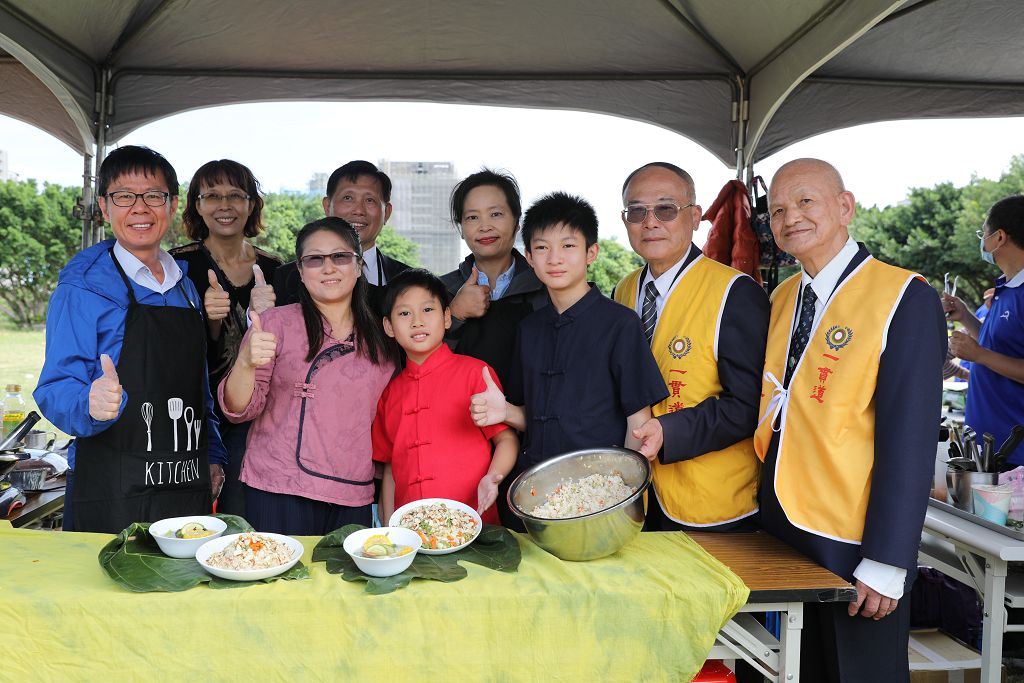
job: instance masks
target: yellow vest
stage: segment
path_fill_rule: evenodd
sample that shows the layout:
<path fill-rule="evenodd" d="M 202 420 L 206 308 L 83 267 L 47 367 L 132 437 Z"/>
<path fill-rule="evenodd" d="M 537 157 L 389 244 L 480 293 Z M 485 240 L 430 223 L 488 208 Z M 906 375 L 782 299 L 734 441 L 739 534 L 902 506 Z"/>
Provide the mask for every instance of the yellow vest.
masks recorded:
<path fill-rule="evenodd" d="M 764 461 L 775 428 L 780 436 L 774 483 L 775 494 L 790 523 L 805 531 L 834 540 L 859 544 L 862 539 L 874 459 L 875 392 L 880 356 L 884 348 L 889 323 L 909 283 L 920 275 L 869 258 L 841 283 L 828 302 L 795 369 L 787 394 L 781 391 L 796 311 L 801 274 L 794 275 L 778 286 L 773 294 L 759 422 L 754 439 L 757 456 Z"/>
<path fill-rule="evenodd" d="M 671 395 L 652 409 L 655 416 L 694 406 L 710 397 L 716 397 L 722 392 L 717 365 L 717 346 L 719 325 L 729 289 L 742 273 L 700 255 L 680 275 L 659 317 L 652 341 L 652 350 Z M 691 459 L 666 465 L 655 460 L 653 472 L 654 493 L 667 516 L 677 522 L 692 526 L 709 526 L 737 520 L 757 511 L 756 499 L 759 464 L 750 438 L 723 449 Z M 636 308 L 638 287 L 643 268 L 624 277 L 615 290 L 615 300 L 631 308 Z"/>

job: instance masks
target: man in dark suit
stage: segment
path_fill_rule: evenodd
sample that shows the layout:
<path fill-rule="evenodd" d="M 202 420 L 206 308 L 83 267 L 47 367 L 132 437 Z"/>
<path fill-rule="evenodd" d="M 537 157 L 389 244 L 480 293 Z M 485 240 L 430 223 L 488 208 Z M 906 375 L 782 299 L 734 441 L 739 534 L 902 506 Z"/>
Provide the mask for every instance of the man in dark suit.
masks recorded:
<path fill-rule="evenodd" d="M 908 681 L 909 589 L 916 574 L 917 552 L 932 479 L 941 403 L 941 372 L 946 350 L 945 321 L 938 295 L 919 275 L 878 261 L 847 234 L 856 203 L 834 167 L 817 159 L 798 159 L 779 168 L 770 186 L 771 227 L 778 245 L 801 261 L 802 270 L 773 291 L 759 424 L 754 447 L 762 461 L 760 511 L 762 527 L 857 587 L 854 603 L 809 605 L 805 613 L 800 669 L 804 681 Z"/>
<path fill-rule="evenodd" d="M 380 252 L 375 241 L 393 211 L 390 201 L 392 186 L 390 178 L 369 161 L 357 160 L 349 162 L 335 170 L 330 176 L 322 203 L 326 217 L 341 217 L 353 226 L 359 235 L 364 259 L 363 275 L 371 286 L 371 302 L 379 313 L 383 299 L 385 284 L 410 266 Z M 298 302 L 300 281 L 294 260 L 278 268 L 274 280 L 274 290 L 277 294 L 277 306 Z"/>

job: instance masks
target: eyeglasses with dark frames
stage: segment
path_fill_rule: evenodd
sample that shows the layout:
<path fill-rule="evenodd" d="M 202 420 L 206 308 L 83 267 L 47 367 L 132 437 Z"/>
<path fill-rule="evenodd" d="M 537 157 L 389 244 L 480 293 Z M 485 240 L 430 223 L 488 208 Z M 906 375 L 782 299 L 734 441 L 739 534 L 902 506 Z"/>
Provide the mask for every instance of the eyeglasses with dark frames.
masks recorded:
<path fill-rule="evenodd" d="M 165 205 L 169 196 L 168 192 L 150 191 L 142 193 L 136 193 L 128 191 L 116 191 L 105 194 L 112 201 L 114 205 L 125 208 L 132 207 L 136 204 L 137 199 L 141 197 L 146 205 L 152 207 L 159 207 Z"/>
<path fill-rule="evenodd" d="M 625 221 L 629 223 L 638 224 L 645 221 L 649 211 L 653 211 L 655 218 L 662 222 L 669 222 L 677 218 L 681 210 L 696 206 L 693 202 L 682 207 L 674 203 L 664 202 L 653 205 L 630 205 L 621 212 Z"/>
<path fill-rule="evenodd" d="M 309 268 L 318 269 L 323 267 L 328 257 L 334 265 L 340 267 L 352 263 L 354 259 L 358 258 L 358 255 L 352 252 L 341 251 L 325 255 L 318 254 L 306 255 L 299 259 L 300 265 L 304 268 Z"/>

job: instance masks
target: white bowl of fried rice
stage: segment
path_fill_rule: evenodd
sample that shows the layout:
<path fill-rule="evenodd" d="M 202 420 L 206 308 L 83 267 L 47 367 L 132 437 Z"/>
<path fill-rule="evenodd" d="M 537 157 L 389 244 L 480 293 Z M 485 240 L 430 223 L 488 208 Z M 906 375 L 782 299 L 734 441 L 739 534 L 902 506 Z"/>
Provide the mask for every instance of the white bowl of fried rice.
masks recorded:
<path fill-rule="evenodd" d="M 418 552 L 427 555 L 441 555 L 456 552 L 467 546 L 475 540 L 482 528 L 482 520 L 477 511 L 470 506 L 455 500 L 440 498 L 428 498 L 407 503 L 399 508 L 391 515 L 388 525 L 392 527 L 403 527 L 417 531 L 424 543 Z"/>
<path fill-rule="evenodd" d="M 196 559 L 207 572 L 221 578 L 238 581 L 256 581 L 279 575 L 292 568 L 301 558 L 305 549 L 298 540 L 281 534 L 253 532 L 221 536 L 204 544 L 196 552 Z"/>

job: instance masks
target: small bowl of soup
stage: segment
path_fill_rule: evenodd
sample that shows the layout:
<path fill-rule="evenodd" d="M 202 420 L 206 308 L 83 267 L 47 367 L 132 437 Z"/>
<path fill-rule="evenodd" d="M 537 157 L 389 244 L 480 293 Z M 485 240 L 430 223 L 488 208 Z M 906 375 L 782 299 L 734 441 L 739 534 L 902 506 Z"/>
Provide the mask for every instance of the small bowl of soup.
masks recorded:
<path fill-rule="evenodd" d="M 149 532 L 163 553 L 174 558 L 193 558 L 198 548 L 208 541 L 219 537 L 226 531 L 227 525 L 223 520 L 210 516 L 195 515 L 162 519 L 150 525 Z"/>
<path fill-rule="evenodd" d="M 400 527 L 384 527 L 363 529 L 352 533 L 344 540 L 343 547 L 363 573 L 376 577 L 386 577 L 396 575 L 407 569 L 412 563 L 422 543 L 422 539 L 415 531 Z"/>

